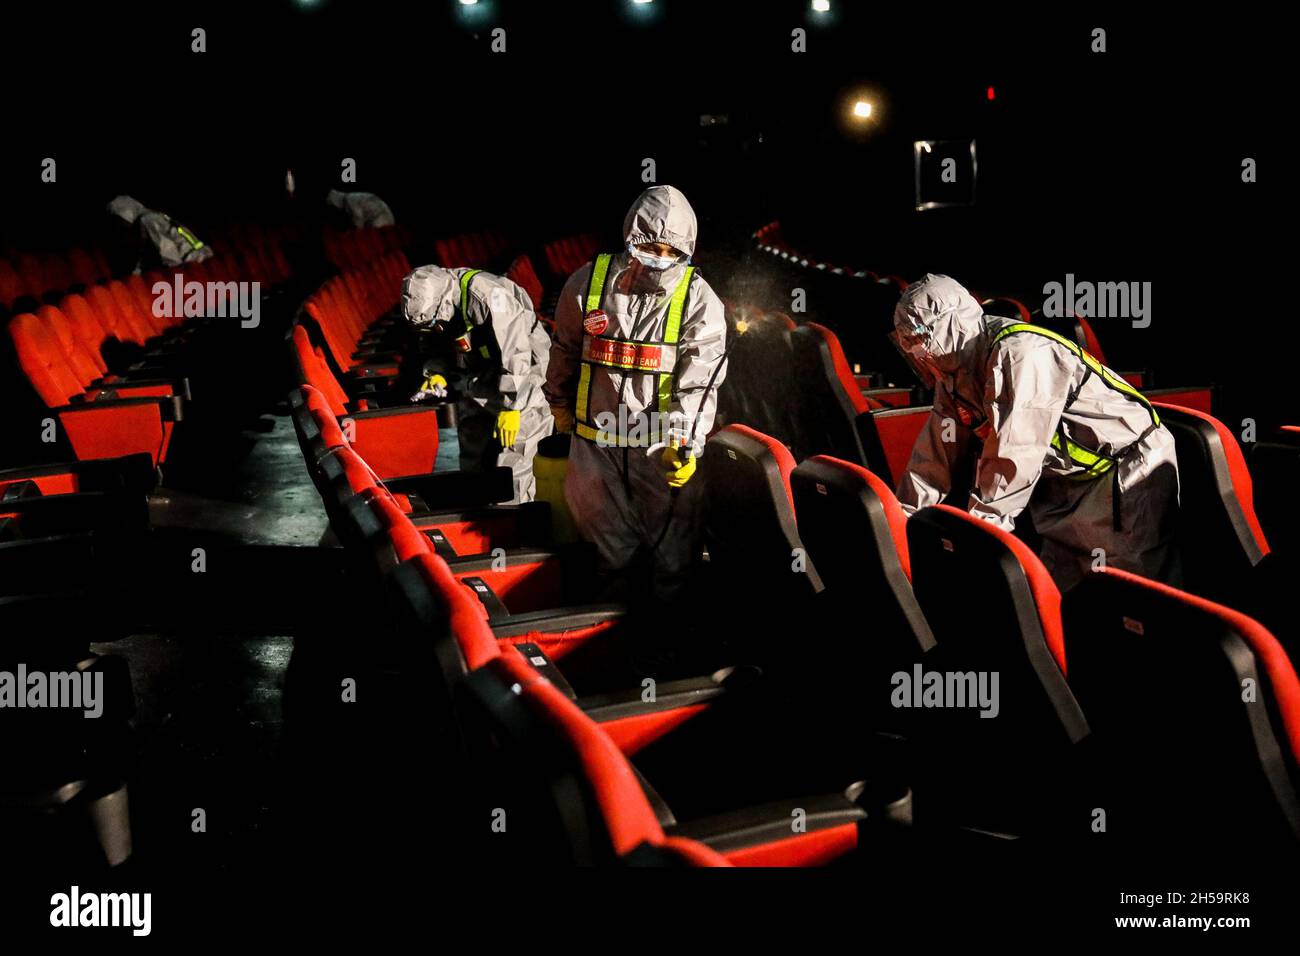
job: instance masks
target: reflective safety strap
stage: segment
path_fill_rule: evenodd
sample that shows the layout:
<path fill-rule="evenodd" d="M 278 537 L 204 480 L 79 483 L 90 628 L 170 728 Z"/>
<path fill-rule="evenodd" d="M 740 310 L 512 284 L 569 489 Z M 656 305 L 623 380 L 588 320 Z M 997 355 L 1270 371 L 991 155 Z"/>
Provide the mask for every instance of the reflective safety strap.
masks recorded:
<path fill-rule="evenodd" d="M 594 261 L 589 280 L 585 312 L 590 312 L 599 308 L 603 297 L 604 284 L 612 254 L 599 254 Z"/>
<path fill-rule="evenodd" d="M 466 335 L 472 334 L 474 327 L 468 315 L 468 306 L 469 302 L 468 293 L 471 280 L 483 270 L 469 269 L 460 277 L 460 309 L 466 330 Z M 479 351 L 484 358 L 490 358 L 491 354 L 487 345 L 482 345 Z"/>
<path fill-rule="evenodd" d="M 1115 466 L 1115 459 L 1093 452 L 1075 443 L 1068 438 L 1063 438 L 1060 432 L 1053 435 L 1051 446 L 1064 453 L 1076 464 L 1084 468 L 1084 473 L 1070 477 L 1074 480 L 1089 480 L 1105 474 Z"/>
<path fill-rule="evenodd" d="M 1149 411 L 1154 425 L 1160 425 L 1158 413 L 1150 401 L 1126 381 L 1110 372 L 1102 363 L 1075 342 L 1049 329 L 1025 323 L 1017 323 L 1005 327 L 996 334 L 991 344 L 996 344 L 1012 334 L 1025 333 L 1037 334 L 1052 339 L 1065 347 L 1079 357 L 1090 370 L 1098 375 L 1110 387 L 1121 392 L 1141 404 Z"/>
<path fill-rule="evenodd" d="M 470 283 L 474 277 L 482 271 L 477 269 L 469 269 L 460 278 L 459 284 L 460 290 L 460 310 L 465 327 L 467 331 L 473 331 L 473 325 L 468 314 L 468 293 Z"/>
<path fill-rule="evenodd" d="M 612 254 L 599 254 L 593 262 L 585 303 L 584 315 L 600 307 L 602 301 L 605 281 Z M 580 374 L 575 409 L 576 429 L 580 436 L 594 439 L 594 435 L 584 435 L 584 429 L 595 432 L 586 423 L 588 419 L 588 405 L 592 368 L 590 363 L 584 361 L 580 365 Z"/>
<path fill-rule="evenodd" d="M 182 225 L 172 220 L 169 220 L 182 238 L 190 245 L 192 250 L 196 251 L 204 247 L 204 243 L 198 239 L 195 235 Z"/>
<path fill-rule="evenodd" d="M 675 346 L 679 339 L 684 306 L 695 267 L 691 266 L 686 268 L 685 273 L 672 295 L 665 327 L 664 342 Z M 658 409 L 665 417 L 669 412 L 672 396 L 672 386 L 675 367 L 659 375 L 657 386 Z"/>
<path fill-rule="evenodd" d="M 1037 334 L 1053 340 L 1065 347 L 1079 358 L 1089 371 L 1096 373 L 1107 385 L 1143 405 L 1151 416 L 1153 427 L 1159 427 L 1160 420 L 1157 412 L 1148 399 L 1124 380 L 1114 375 L 1093 356 L 1071 340 L 1051 330 L 1025 323 L 1015 323 L 998 331 L 991 344 L 996 344 L 1010 335 L 1021 333 Z M 1091 480 L 1106 474 L 1133 445 L 1128 446 L 1115 457 L 1102 455 L 1070 440 L 1065 434 L 1063 428 L 1058 428 L 1051 441 L 1051 446 L 1062 452 L 1074 463 L 1085 470 L 1080 474 L 1070 476 L 1072 480 Z"/>
<path fill-rule="evenodd" d="M 673 366 L 658 371 L 656 394 L 660 414 L 667 415 L 671 404 L 673 376 L 675 371 L 676 345 L 679 339 L 685 303 L 695 268 L 690 265 L 674 290 L 670 300 L 661 345 L 672 346 Z M 624 366 L 605 362 L 593 362 L 588 357 L 581 361 L 575 409 L 575 430 L 582 437 L 592 440 L 598 439 L 613 444 L 624 444 L 621 438 L 600 433 L 591 424 L 589 418 L 589 398 L 593 364 L 616 368 Z M 600 254 L 594 259 L 585 300 L 585 313 L 601 308 L 605 284 L 612 254 Z M 636 368 L 627 368 L 627 372 L 637 372 Z"/>
<path fill-rule="evenodd" d="M 580 437 L 593 441 L 597 441 L 603 445 L 621 447 L 647 447 L 658 442 L 662 438 L 658 433 L 647 430 L 646 434 L 634 440 L 615 432 L 605 432 L 587 423 L 575 422 L 575 431 Z"/>

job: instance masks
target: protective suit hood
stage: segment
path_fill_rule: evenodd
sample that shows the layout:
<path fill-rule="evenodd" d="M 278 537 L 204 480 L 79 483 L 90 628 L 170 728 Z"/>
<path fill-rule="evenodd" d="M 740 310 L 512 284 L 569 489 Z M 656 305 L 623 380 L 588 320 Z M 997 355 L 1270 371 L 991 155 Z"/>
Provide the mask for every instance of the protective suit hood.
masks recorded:
<path fill-rule="evenodd" d="M 674 186 L 658 185 L 646 189 L 633 203 L 624 220 L 623 231 L 625 241 L 632 244 L 653 243 L 666 243 L 688 256 L 693 256 L 698 232 L 696 215 L 684 194 Z"/>
<path fill-rule="evenodd" d="M 955 280 L 943 275 L 927 274 L 923 279 L 908 286 L 897 304 L 894 315 L 895 329 L 902 333 L 923 325 L 930 333 L 929 352 L 940 371 L 951 376 L 979 355 L 986 336 L 986 326 L 982 308 L 977 300 Z"/>
<path fill-rule="evenodd" d="M 128 195 L 119 195 L 107 204 L 106 212 L 121 219 L 129 224 L 135 224 L 146 210 L 142 203 Z"/>
<path fill-rule="evenodd" d="M 451 271 L 437 266 L 423 266 L 413 271 L 403 282 L 402 301 L 403 315 L 408 323 L 417 329 L 432 329 L 436 323 L 445 323 L 452 319 L 459 305 L 460 292 L 458 276 Z"/>

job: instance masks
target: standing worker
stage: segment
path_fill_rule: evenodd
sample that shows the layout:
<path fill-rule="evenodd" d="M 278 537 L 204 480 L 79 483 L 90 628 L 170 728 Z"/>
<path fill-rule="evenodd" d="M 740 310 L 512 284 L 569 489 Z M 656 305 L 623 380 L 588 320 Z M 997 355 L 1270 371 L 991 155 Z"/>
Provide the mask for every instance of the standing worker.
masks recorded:
<path fill-rule="evenodd" d="M 459 391 L 458 426 L 461 470 L 482 471 L 500 465 L 512 469 L 515 503 L 532 501 L 536 493 L 532 465 L 539 441 L 552 433 L 553 423 L 543 393 L 551 342 L 524 290 L 508 279 L 475 269 L 420 266 L 404 279 L 402 300 L 405 320 L 424 334 L 425 344 L 436 354 L 424 364 L 423 382 L 415 399 L 445 395 L 450 381 Z"/>
<path fill-rule="evenodd" d="M 718 389 L 724 378 L 726 324 L 723 303 L 690 263 L 697 241 L 697 219 L 685 196 L 676 188 L 660 184 L 646 190 L 635 200 L 624 221 L 625 250 L 599 256 L 569 277 L 557 304 L 555 336 L 545 390 L 558 430 L 575 432 L 566 479 L 565 496 L 580 534 L 597 548 L 600 572 L 607 585 L 627 586 L 627 573 L 638 554 L 647 552 L 651 565 L 649 596 L 654 607 L 678 601 L 700 546 L 700 483 L 691 481 L 715 416 Z"/>
<path fill-rule="evenodd" d="M 1028 507 L 1034 527 L 1043 539 L 1041 558 L 1062 592 L 1076 585 L 1100 557 L 1107 565 L 1176 584 L 1172 543 L 1178 498 L 1178 474 L 1174 440 L 1150 402 L 1128 383 L 1072 341 L 1052 331 L 1016 320 L 985 315 L 975 298 L 952 278 L 929 274 L 906 290 L 895 310 L 893 339 L 925 385 L 935 390 L 933 412 L 917 440 L 897 495 L 906 513 L 942 502 L 974 456 L 974 480 L 964 507 L 975 516 L 1011 531 L 1018 515 Z"/>

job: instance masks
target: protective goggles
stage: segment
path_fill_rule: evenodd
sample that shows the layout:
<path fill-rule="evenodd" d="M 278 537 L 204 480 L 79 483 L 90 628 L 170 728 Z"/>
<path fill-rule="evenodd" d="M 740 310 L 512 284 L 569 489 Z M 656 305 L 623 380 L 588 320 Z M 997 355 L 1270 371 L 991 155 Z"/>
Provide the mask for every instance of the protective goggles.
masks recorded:
<path fill-rule="evenodd" d="M 927 327 L 918 325 L 904 331 L 897 330 L 889 334 L 889 339 L 919 379 L 924 387 L 933 391 L 943 376 L 930 350 L 931 332 Z"/>
<path fill-rule="evenodd" d="M 627 247 L 628 251 L 633 258 L 643 266 L 651 270 L 662 271 L 677 265 L 690 263 L 690 257 L 681 255 L 659 256 L 644 250 L 630 242 Z"/>

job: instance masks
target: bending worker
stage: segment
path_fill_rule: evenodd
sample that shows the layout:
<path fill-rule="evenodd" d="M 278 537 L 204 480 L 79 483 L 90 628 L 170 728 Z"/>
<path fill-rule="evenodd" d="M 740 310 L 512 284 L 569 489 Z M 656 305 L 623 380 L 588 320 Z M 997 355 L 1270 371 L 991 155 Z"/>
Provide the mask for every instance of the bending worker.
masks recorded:
<path fill-rule="evenodd" d="M 353 228 L 374 228 L 394 225 L 395 219 L 392 211 L 388 204 L 377 195 L 367 192 L 345 192 L 332 188 L 326 195 L 326 205 L 336 212 L 338 218 L 346 222 Z"/>
<path fill-rule="evenodd" d="M 624 220 L 625 250 L 600 256 L 570 276 L 560 296 L 546 392 L 559 431 L 574 431 L 564 493 L 579 532 L 597 548 L 600 572 L 607 585 L 621 586 L 637 554 L 646 551 L 651 561 L 650 597 L 662 603 L 677 600 L 700 544 L 700 483 L 691 481 L 715 416 L 718 388 L 723 380 L 726 327 L 722 301 L 689 263 L 696 246 L 697 220 L 682 192 L 662 184 L 643 191 Z"/>
<path fill-rule="evenodd" d="M 924 383 L 935 390 L 933 412 L 917 440 L 898 489 L 898 499 L 907 513 L 942 502 L 954 489 L 955 476 L 973 474 L 973 484 L 963 504 L 970 513 L 1010 531 L 1026 506 L 1043 541 L 1041 558 L 1063 592 L 1101 563 L 1165 581 L 1174 576 L 1172 538 L 1179 491 L 1174 441 L 1149 400 L 1067 337 L 1017 320 L 984 315 L 977 300 L 951 277 L 930 274 L 906 290 L 895 309 L 893 339 Z"/>
<path fill-rule="evenodd" d="M 403 310 L 406 321 L 422 333 L 424 350 L 434 354 L 423 366 L 423 383 L 415 398 L 446 394 L 450 381 L 459 390 L 458 427 L 461 470 L 484 471 L 498 465 L 512 468 L 515 503 L 533 500 L 536 488 L 532 465 L 539 440 L 552 433 L 553 423 L 543 392 L 551 340 L 535 315 L 529 296 L 511 280 L 475 269 L 422 266 L 406 277 L 403 284 Z"/>
<path fill-rule="evenodd" d="M 212 249 L 200 240 L 188 229 L 164 213 L 149 209 L 131 196 L 119 195 L 109 202 L 106 208 L 107 213 L 122 224 L 122 231 L 126 240 L 122 254 L 133 260 L 133 271 L 138 273 L 159 267 L 174 267 L 182 264 L 203 261 L 213 256 Z"/>

